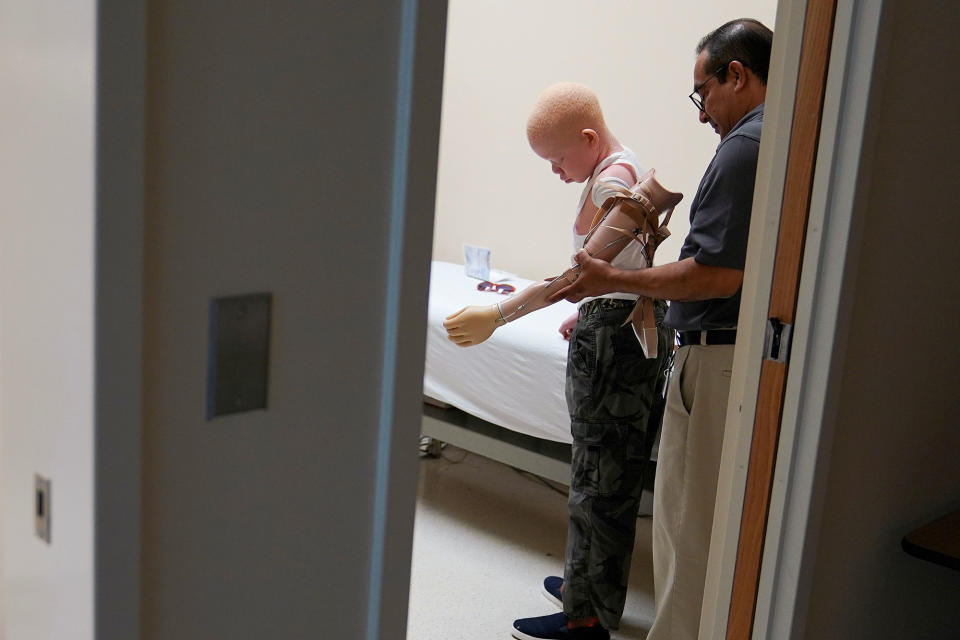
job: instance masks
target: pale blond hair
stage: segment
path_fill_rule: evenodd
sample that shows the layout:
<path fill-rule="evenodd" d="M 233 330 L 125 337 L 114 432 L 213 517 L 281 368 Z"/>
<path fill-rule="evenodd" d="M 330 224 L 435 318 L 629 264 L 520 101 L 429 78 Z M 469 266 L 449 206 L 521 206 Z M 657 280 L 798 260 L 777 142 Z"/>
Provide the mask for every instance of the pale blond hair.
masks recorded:
<path fill-rule="evenodd" d="M 601 134 L 606 127 L 597 96 L 591 89 L 581 84 L 570 82 L 561 82 L 549 86 L 541 92 L 527 121 L 527 136 L 531 144 L 547 140 L 564 142 L 573 139 L 584 129 L 592 129 Z"/>

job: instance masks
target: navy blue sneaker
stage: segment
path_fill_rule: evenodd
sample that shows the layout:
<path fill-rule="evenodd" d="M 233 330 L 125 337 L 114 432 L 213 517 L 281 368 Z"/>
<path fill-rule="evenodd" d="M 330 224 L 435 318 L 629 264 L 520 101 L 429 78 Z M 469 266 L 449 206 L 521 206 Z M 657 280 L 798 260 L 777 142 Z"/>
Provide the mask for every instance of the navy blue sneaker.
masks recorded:
<path fill-rule="evenodd" d="M 561 612 L 551 615 L 532 618 L 521 619 L 514 621 L 512 635 L 519 640 L 610 640 L 610 633 L 598 624 L 589 627 L 567 628 L 567 615 Z"/>
<path fill-rule="evenodd" d="M 550 576 L 544 579 L 542 592 L 545 598 L 557 606 L 563 608 L 561 591 L 563 584 L 563 578 L 556 576 Z"/>

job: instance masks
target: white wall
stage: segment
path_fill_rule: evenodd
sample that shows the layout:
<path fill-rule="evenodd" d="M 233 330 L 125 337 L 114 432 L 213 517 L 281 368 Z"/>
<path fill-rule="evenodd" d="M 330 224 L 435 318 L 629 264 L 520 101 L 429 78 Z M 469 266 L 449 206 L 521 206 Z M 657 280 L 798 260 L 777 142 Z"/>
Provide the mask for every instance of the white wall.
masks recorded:
<path fill-rule="evenodd" d="M 0 427 L 3 433 L 3 578 L 5 601 L 3 624 L 10 640 L 61 638 L 87 640 L 93 638 L 93 446 L 94 142 L 94 103 L 95 1 L 60 2 L 50 0 L 0 2 L 0 183 Z M 52 544 L 48 546 L 34 535 L 34 472 L 52 480 Z"/>
<path fill-rule="evenodd" d="M 642 163 L 656 168 L 664 184 L 685 194 L 670 224 L 673 235 L 658 249 L 657 262 L 675 261 L 688 228 L 689 204 L 719 140 L 710 128 L 697 122 L 698 113 L 687 97 L 693 86 L 694 48 L 701 37 L 724 22 L 737 17 L 753 17 L 774 28 L 776 0 L 734 0 L 717 4 L 686 0 L 675 2 L 616 0 L 596 5 L 568 0 L 530 0 L 526 2 L 450 0 L 433 258 L 462 263 L 464 243 L 491 247 L 493 265 L 531 278 L 545 277 L 567 266 L 571 252 L 570 230 L 582 185 L 563 185 L 526 144 L 525 121 L 539 91 L 555 81 L 579 81 L 597 90 L 609 126 L 624 144 L 636 151 Z"/>
<path fill-rule="evenodd" d="M 960 253 L 956 252 L 954 186 L 960 166 L 955 152 L 960 139 L 955 106 L 960 96 L 958 84 L 942 80 L 954 75 L 960 61 L 954 35 L 960 23 L 960 8 L 954 2 L 887 0 L 883 17 L 886 34 L 877 51 L 877 91 L 871 94 L 870 130 L 876 147 L 864 150 L 862 175 L 858 176 L 858 239 L 849 247 L 848 260 L 850 330 L 844 352 L 837 356 L 841 364 L 829 473 L 823 478 L 825 496 L 804 637 L 817 640 L 900 637 L 922 640 L 960 637 L 960 573 L 907 555 L 899 546 L 902 536 L 914 529 L 960 506 L 959 428 L 960 400 L 954 385 L 960 346 L 955 324 L 960 311 Z"/>

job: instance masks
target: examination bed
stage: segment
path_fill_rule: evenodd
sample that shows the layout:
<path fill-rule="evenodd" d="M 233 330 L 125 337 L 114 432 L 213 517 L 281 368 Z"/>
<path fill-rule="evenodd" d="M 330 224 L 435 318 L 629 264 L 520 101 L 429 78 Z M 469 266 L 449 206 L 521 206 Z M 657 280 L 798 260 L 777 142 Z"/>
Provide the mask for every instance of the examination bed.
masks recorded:
<path fill-rule="evenodd" d="M 435 445 L 444 442 L 566 485 L 569 481 L 571 435 L 565 397 L 565 372 L 568 342 L 557 331 L 562 322 L 576 311 L 576 305 L 563 301 L 522 317 L 499 329 L 484 343 L 471 347 L 459 347 L 447 339 L 442 323 L 445 317 L 468 305 L 493 304 L 503 298 L 502 294 L 477 290 L 478 280 L 465 275 L 463 265 L 434 261 L 431 267 L 424 387 L 424 400 L 421 434 Z M 644 489 L 639 508 L 641 514 L 652 513 L 652 492 L 659 437 L 659 421 L 648 468 L 644 478 Z M 532 282 L 506 273 L 493 271 L 491 281 L 509 283 L 519 290 Z M 655 408 L 659 418 L 663 403 Z"/>
<path fill-rule="evenodd" d="M 459 347 L 447 339 L 442 323 L 445 317 L 468 305 L 490 305 L 506 297 L 501 293 L 477 290 L 478 280 L 465 275 L 463 265 L 434 261 L 431 268 L 424 388 L 425 401 L 421 435 L 466 449 L 565 484 L 569 482 L 570 436 L 569 419 L 564 396 L 567 343 L 557 331 L 562 321 L 577 311 L 574 304 L 563 301 L 525 316 L 496 331 L 486 342 L 473 347 Z M 492 271 L 490 281 L 508 283 L 520 290 L 531 282 L 505 273 Z"/>

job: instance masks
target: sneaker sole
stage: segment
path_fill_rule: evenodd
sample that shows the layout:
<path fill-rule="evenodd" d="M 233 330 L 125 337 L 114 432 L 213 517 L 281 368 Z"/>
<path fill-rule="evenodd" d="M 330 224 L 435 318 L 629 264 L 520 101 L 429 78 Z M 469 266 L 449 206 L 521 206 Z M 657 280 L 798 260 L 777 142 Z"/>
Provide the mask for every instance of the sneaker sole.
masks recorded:
<path fill-rule="evenodd" d="M 512 637 L 518 640 L 543 640 L 542 638 L 538 638 L 524 633 L 514 628 L 511 629 Z"/>
<path fill-rule="evenodd" d="M 544 597 L 550 602 L 562 610 L 563 606 L 562 600 L 557 598 L 552 594 L 543 586 L 541 584 L 541 592 Z"/>
<path fill-rule="evenodd" d="M 525 633 L 514 628 L 512 628 L 511 631 L 512 637 L 518 640 L 543 640 L 543 638 L 538 637 L 529 635 Z M 612 638 L 609 634 L 606 638 Z"/>

